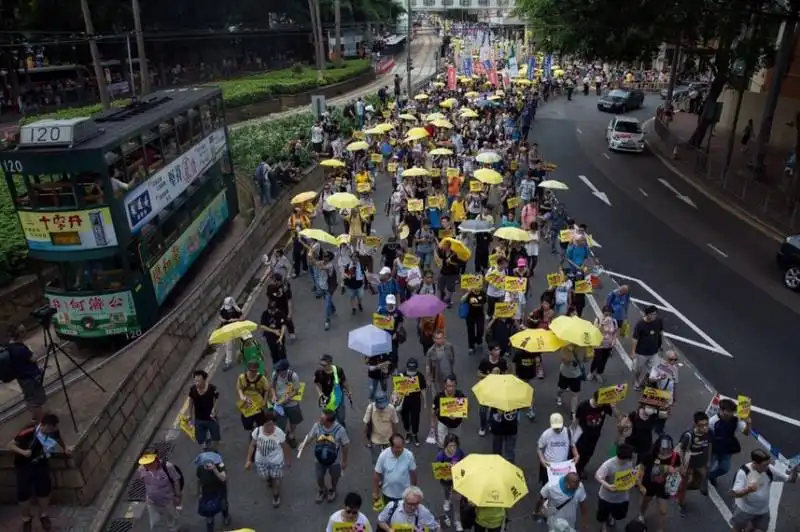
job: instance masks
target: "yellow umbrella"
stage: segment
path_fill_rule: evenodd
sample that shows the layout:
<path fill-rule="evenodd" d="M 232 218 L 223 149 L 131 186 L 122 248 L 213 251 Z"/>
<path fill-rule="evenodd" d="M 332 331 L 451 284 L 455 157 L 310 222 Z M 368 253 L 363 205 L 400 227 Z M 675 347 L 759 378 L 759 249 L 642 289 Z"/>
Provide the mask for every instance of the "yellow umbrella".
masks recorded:
<path fill-rule="evenodd" d="M 562 348 L 568 343 L 556 336 L 552 331 L 541 329 L 528 329 L 519 332 L 510 337 L 512 347 L 533 353 L 539 353 L 554 352 Z"/>
<path fill-rule="evenodd" d="M 389 122 L 385 122 L 377 125 L 372 129 L 378 129 L 384 132 L 387 132 L 393 130 L 395 126 Z"/>
<path fill-rule="evenodd" d="M 400 120 L 411 121 L 416 122 L 418 119 L 414 116 L 410 114 L 405 113 L 399 115 L 398 118 L 402 119 Z"/>
<path fill-rule="evenodd" d="M 436 127 L 448 129 L 452 129 L 453 128 L 453 124 L 449 121 L 445 119 L 438 119 L 433 121 L 430 123 Z"/>
<path fill-rule="evenodd" d="M 464 109 L 461 113 L 461 117 L 464 118 L 478 118 L 479 114 L 475 111 L 471 109 Z"/>
<path fill-rule="evenodd" d="M 486 184 L 495 185 L 502 183 L 503 179 L 502 175 L 498 172 L 494 170 L 486 168 L 482 168 L 475 171 L 473 175 L 478 180 Z"/>
<path fill-rule="evenodd" d="M 361 151 L 367 150 L 369 148 L 369 144 L 363 141 L 356 141 L 358 142 L 353 142 L 347 145 L 345 149 L 350 152 Z"/>
<path fill-rule="evenodd" d="M 451 248 L 459 259 L 463 261 L 468 261 L 472 254 L 469 248 L 461 241 L 457 239 L 450 237 L 446 237 L 440 241 L 440 246 L 445 242 L 449 243 Z"/>
<path fill-rule="evenodd" d="M 243 320 L 229 323 L 213 331 L 209 338 L 208 343 L 214 345 L 223 344 L 229 341 L 240 338 L 246 334 L 254 331 L 259 327 L 255 322 Z"/>
<path fill-rule="evenodd" d="M 492 101 L 497 101 L 502 99 L 501 97 L 496 95 L 492 95 L 487 98 L 487 100 Z"/>
<path fill-rule="evenodd" d="M 513 83 L 521 85 L 528 86 L 532 84 L 532 82 L 526 78 L 516 78 L 512 80 Z"/>
<path fill-rule="evenodd" d="M 467 77 L 460 77 L 458 81 L 461 83 L 467 84 L 472 82 L 472 79 Z"/>
<path fill-rule="evenodd" d="M 423 128 L 419 127 L 417 128 L 413 128 L 408 131 L 406 136 L 406 140 L 419 140 L 425 138 L 429 136 L 429 133 Z"/>
<path fill-rule="evenodd" d="M 359 203 L 359 198 L 352 194 L 344 192 L 339 192 L 331 195 L 327 200 L 330 205 L 338 209 L 351 209 L 356 207 Z"/>
<path fill-rule="evenodd" d="M 320 229 L 307 228 L 300 231 L 299 234 L 304 237 L 324 243 L 330 244 L 338 247 L 339 243 L 335 237 L 327 232 Z"/>
<path fill-rule="evenodd" d="M 469 91 L 465 93 L 465 97 L 469 98 L 473 98 L 479 96 L 479 93 L 475 91 Z"/>
<path fill-rule="evenodd" d="M 351 241 L 351 235 L 344 233 L 346 234 L 341 234 L 336 237 L 337 243 L 339 245 L 345 244 L 349 244 Z"/>
<path fill-rule="evenodd" d="M 534 390 L 530 385 L 513 375 L 490 374 L 471 388 L 479 404 L 483 406 L 494 408 L 503 412 L 512 412 L 516 410 L 530 408 L 533 400 Z"/>
<path fill-rule="evenodd" d="M 401 175 L 404 177 L 416 177 L 427 176 L 431 174 L 427 169 L 419 167 L 413 167 L 403 171 Z"/>
<path fill-rule="evenodd" d="M 307 191 L 298 194 L 290 200 L 290 204 L 300 204 L 305 203 L 314 199 L 318 194 L 314 191 Z"/>
<path fill-rule="evenodd" d="M 554 65 L 551 67 L 553 71 L 560 70 L 561 70 L 561 69 L 560 65 Z"/>
<path fill-rule="evenodd" d="M 494 236 L 501 239 L 513 241 L 526 242 L 530 241 L 531 237 L 528 232 L 518 228 L 512 227 L 503 227 L 498 229 L 494 232 Z"/>
<path fill-rule="evenodd" d="M 435 120 L 442 119 L 446 119 L 446 117 L 444 114 L 437 112 L 427 115 L 425 118 L 426 121 L 431 122 Z"/>
<path fill-rule="evenodd" d="M 502 157 L 497 153 L 493 151 L 488 151 L 480 153 L 476 156 L 476 160 L 481 163 L 488 164 L 493 164 L 498 162 L 502 160 Z"/>
<path fill-rule="evenodd" d="M 603 338 L 603 334 L 595 325 L 588 321 L 578 317 L 560 316 L 551 321 L 550 330 L 563 340 L 581 347 L 596 347 L 602 344 Z"/>
<path fill-rule="evenodd" d="M 503 90 L 499 89 L 495 92 L 496 97 L 497 96 L 505 96 L 505 92 Z"/>
<path fill-rule="evenodd" d="M 362 132 L 369 135 L 381 135 L 385 133 L 385 131 L 376 127 L 366 130 Z"/>
<path fill-rule="evenodd" d="M 434 82 L 433 85 L 434 87 L 441 88 L 445 86 L 445 83 L 437 81 L 438 82 Z"/>
<path fill-rule="evenodd" d="M 447 148 L 437 148 L 430 151 L 429 154 L 430 155 L 442 156 L 443 155 L 452 155 L 453 151 Z"/>
<path fill-rule="evenodd" d="M 458 103 L 456 99 L 454 98 L 449 98 L 439 103 L 440 107 L 446 108 L 450 108 L 454 106 Z"/>
<path fill-rule="evenodd" d="M 421 101 L 423 101 L 429 99 L 429 97 L 428 95 L 424 93 L 421 93 L 414 96 L 414 100 Z"/>
<path fill-rule="evenodd" d="M 452 470 L 453 488 L 476 506 L 494 508 L 511 508 L 529 492 L 522 470 L 496 454 L 480 454 L 472 453 L 456 464 Z"/>
<path fill-rule="evenodd" d="M 322 166 L 327 167 L 338 168 L 345 167 L 346 163 L 337 159 L 328 159 L 321 161 L 319 164 Z"/>
<path fill-rule="evenodd" d="M 570 188 L 566 184 L 560 181 L 554 180 L 545 180 L 540 183 L 539 186 L 541 188 L 556 190 L 567 190 Z"/>

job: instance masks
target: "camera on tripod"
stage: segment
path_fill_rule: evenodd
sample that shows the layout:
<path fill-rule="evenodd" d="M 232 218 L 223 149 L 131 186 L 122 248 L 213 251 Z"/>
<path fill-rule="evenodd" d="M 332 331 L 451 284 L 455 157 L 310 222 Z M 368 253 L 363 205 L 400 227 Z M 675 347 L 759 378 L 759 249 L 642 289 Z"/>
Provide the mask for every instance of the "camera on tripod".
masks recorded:
<path fill-rule="evenodd" d="M 57 312 L 57 310 L 49 305 L 50 304 L 45 304 L 39 308 L 32 311 L 30 313 L 31 316 L 37 319 L 42 327 L 49 328 L 52 322 L 52 318 Z"/>

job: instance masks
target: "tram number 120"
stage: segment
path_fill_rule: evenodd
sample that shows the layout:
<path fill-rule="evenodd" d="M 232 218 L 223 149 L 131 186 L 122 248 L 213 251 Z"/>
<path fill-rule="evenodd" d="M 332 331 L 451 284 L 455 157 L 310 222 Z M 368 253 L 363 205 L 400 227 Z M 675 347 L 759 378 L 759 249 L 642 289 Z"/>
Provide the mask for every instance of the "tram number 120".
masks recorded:
<path fill-rule="evenodd" d="M 9 159 L 0 161 L 0 166 L 5 172 L 19 173 L 23 171 L 23 166 L 20 160 L 14 160 Z"/>

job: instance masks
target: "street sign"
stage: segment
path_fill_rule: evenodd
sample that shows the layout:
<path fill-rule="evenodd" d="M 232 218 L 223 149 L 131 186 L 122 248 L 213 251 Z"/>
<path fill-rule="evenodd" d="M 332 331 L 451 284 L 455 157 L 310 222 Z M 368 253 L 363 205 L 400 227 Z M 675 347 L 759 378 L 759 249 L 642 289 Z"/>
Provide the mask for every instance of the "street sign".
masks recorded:
<path fill-rule="evenodd" d="M 322 114 L 326 112 L 326 100 L 324 95 L 311 95 L 311 110 L 317 119 L 321 118 Z"/>

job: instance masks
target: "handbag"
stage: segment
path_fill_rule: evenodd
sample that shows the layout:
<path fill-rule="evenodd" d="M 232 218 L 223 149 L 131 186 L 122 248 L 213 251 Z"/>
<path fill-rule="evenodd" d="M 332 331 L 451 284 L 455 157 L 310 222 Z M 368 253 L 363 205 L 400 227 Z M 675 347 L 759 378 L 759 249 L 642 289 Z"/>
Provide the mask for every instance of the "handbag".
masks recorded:
<path fill-rule="evenodd" d="M 467 318 L 469 314 L 470 306 L 468 301 L 462 301 L 459 306 L 458 311 L 458 317 L 461 319 L 465 319 Z"/>
<path fill-rule="evenodd" d="M 371 438 L 374 428 L 373 416 L 374 412 L 374 403 L 370 403 L 367 408 L 368 414 L 368 420 L 365 431 L 367 439 L 371 442 Z"/>

